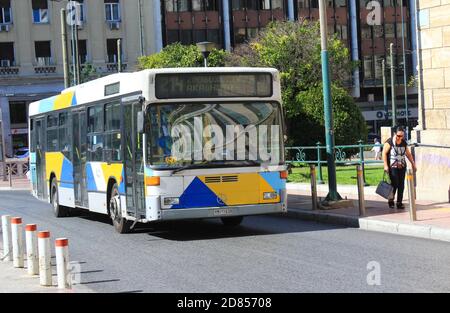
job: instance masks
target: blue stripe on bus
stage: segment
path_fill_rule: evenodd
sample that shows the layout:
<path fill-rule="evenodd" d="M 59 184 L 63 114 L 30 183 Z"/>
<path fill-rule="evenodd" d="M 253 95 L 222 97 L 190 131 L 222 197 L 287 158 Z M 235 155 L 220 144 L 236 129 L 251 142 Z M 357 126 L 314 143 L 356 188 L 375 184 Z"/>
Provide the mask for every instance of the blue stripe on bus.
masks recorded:
<path fill-rule="evenodd" d="M 274 190 L 280 192 L 281 189 L 285 189 L 286 187 L 285 182 L 286 181 L 280 178 L 280 173 L 278 172 L 261 172 L 260 174 Z"/>
<path fill-rule="evenodd" d="M 90 164 L 86 164 L 86 172 L 87 184 L 87 188 L 88 190 L 97 191 L 97 187 L 96 185 L 94 176 L 91 165 Z"/>

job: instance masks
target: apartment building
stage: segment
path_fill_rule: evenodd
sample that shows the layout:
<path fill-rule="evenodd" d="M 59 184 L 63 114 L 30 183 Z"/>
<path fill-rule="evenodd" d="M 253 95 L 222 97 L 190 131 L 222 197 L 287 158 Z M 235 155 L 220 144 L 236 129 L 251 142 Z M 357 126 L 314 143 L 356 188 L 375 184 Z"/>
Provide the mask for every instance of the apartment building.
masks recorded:
<path fill-rule="evenodd" d="M 47 0 L 0 0 L 0 118 L 3 122 L 6 155 L 12 155 L 15 149 L 28 145 L 27 134 L 27 110 L 30 102 L 59 93 L 63 88 L 63 74 L 60 11 L 67 6 L 68 1 L 64 0 L 55 1 Z M 122 38 L 122 59 L 125 70 L 134 70 L 137 58 L 141 55 L 147 55 L 157 51 L 153 29 L 154 13 L 152 0 L 80 0 L 82 25 L 78 29 L 79 49 L 79 59 L 81 64 L 91 63 L 100 76 L 117 71 L 117 39 Z M 71 54 L 70 44 L 68 48 Z"/>
<path fill-rule="evenodd" d="M 352 60 L 360 62 L 360 69 L 352 74 L 353 78 L 349 85 L 353 90 L 353 94 L 363 110 L 370 132 L 377 133 L 380 127 L 391 124 L 390 120 L 385 118 L 383 96 L 381 62 L 384 58 L 389 64 L 389 45 L 393 42 L 395 51 L 394 64 L 396 69 L 397 97 L 399 123 L 406 125 L 404 93 L 403 82 L 403 73 L 401 12 L 403 11 L 403 32 L 405 40 L 405 52 L 407 81 L 415 74 L 417 65 L 415 46 L 416 29 L 414 0 L 327 0 L 328 31 L 337 35 L 352 52 Z M 162 41 L 164 45 L 179 41 L 185 44 L 189 44 L 205 40 L 214 42 L 220 47 L 229 50 L 253 37 L 271 21 L 300 19 L 319 20 L 319 0 L 161 0 Z M 417 88 L 408 88 L 408 103 L 409 119 L 408 123 L 411 128 L 417 124 Z M 374 15 L 379 8 L 380 22 L 373 26 L 368 15 Z"/>
<path fill-rule="evenodd" d="M 81 0 L 83 25 L 79 29 L 79 59 L 82 64 L 88 63 L 93 64 L 99 74 L 104 75 L 117 70 L 117 39 L 122 38 L 122 60 L 127 71 L 135 70 L 137 56 L 158 52 L 163 46 L 176 42 L 191 44 L 205 40 L 215 42 L 217 46 L 228 50 L 251 39 L 271 21 L 305 19 L 318 20 L 318 0 L 85 0 Z M 7 154 L 12 154 L 13 150 L 27 144 L 26 113 L 29 102 L 57 93 L 63 88 L 60 28 L 60 9 L 67 5 L 67 0 L 0 0 L 0 108 L 3 121 Z M 396 69 L 397 99 L 399 122 L 405 124 L 403 76 L 402 47 L 402 11 L 405 43 L 407 78 L 415 74 L 417 62 L 415 57 L 416 19 L 415 0 L 327 0 L 328 31 L 342 39 L 352 53 L 352 60 L 360 62 L 360 68 L 353 73 L 349 86 L 363 111 L 371 133 L 377 133 L 380 127 L 392 123 L 384 115 L 381 60 L 385 59 L 389 63 L 388 51 L 390 43 L 394 43 L 395 51 L 394 63 Z M 412 128 L 417 122 L 417 88 L 408 88 L 409 124 Z M 372 16 L 378 8 L 381 15 L 379 24 L 373 25 L 368 22 L 368 15 Z"/>

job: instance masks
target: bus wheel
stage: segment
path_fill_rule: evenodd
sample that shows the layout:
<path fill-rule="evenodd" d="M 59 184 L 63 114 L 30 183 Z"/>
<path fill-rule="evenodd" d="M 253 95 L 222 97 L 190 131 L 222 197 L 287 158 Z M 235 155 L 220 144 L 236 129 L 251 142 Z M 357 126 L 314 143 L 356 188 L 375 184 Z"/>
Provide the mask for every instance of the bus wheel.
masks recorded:
<path fill-rule="evenodd" d="M 117 185 L 116 183 L 112 188 L 111 191 L 109 203 L 109 214 L 112 220 L 114 227 L 117 232 L 121 234 L 128 233 L 130 230 L 130 222 L 121 216 L 120 196 Z"/>
<path fill-rule="evenodd" d="M 68 216 L 68 208 L 64 207 L 59 204 L 59 198 L 58 187 L 55 179 L 52 180 L 51 189 L 51 202 L 55 216 L 59 218 L 62 217 Z"/>
<path fill-rule="evenodd" d="M 240 225 L 243 220 L 244 217 L 242 216 L 235 216 L 231 217 L 222 217 L 221 220 L 224 225 L 228 227 L 232 227 Z"/>

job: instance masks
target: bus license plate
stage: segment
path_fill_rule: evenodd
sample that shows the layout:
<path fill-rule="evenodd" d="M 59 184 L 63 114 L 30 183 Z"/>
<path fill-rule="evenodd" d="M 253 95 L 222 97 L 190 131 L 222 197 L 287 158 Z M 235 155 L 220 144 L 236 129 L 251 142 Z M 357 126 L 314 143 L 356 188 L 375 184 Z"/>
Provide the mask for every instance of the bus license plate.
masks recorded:
<path fill-rule="evenodd" d="M 234 212 L 233 211 L 232 209 L 215 209 L 214 212 L 214 216 L 217 216 L 230 215 Z"/>

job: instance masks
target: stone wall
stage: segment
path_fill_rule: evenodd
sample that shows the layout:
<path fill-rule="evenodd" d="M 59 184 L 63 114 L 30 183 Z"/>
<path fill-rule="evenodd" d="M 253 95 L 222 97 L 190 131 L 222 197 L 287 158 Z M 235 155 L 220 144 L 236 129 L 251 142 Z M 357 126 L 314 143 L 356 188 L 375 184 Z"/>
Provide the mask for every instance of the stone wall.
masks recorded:
<path fill-rule="evenodd" d="M 418 0 L 419 19 L 418 23 L 419 59 L 420 57 L 419 69 L 421 89 L 421 111 L 418 130 L 413 136 L 420 143 L 426 145 L 437 145 L 450 147 L 450 0 Z M 449 201 L 450 177 L 450 149 L 426 147 L 415 148 L 415 152 L 418 169 L 416 176 L 417 184 L 417 199 L 428 199 L 443 202 Z"/>

